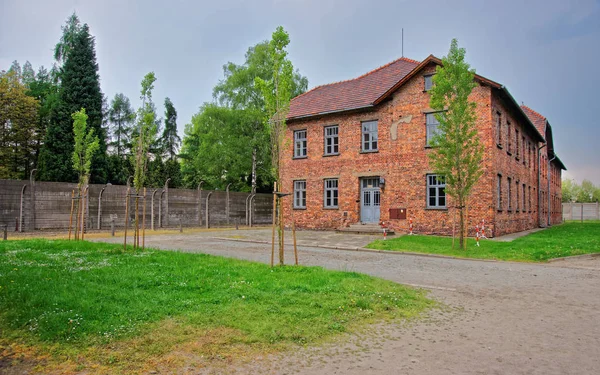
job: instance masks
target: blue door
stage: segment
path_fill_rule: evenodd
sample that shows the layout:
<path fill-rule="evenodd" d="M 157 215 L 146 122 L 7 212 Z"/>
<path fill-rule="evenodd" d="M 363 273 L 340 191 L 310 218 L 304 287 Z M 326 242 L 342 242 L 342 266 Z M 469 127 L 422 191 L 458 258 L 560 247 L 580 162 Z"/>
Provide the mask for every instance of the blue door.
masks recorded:
<path fill-rule="evenodd" d="M 380 196 L 379 177 L 372 177 L 366 178 L 360 180 L 361 192 L 361 223 L 379 223 L 380 217 Z"/>

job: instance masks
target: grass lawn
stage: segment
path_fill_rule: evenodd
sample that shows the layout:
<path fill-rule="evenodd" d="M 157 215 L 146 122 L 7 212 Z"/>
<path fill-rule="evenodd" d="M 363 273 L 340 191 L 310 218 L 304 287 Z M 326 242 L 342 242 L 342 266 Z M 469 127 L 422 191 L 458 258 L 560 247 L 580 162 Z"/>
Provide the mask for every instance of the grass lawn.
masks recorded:
<path fill-rule="evenodd" d="M 456 248 L 452 249 L 452 239 L 447 237 L 417 235 L 413 236 L 406 236 L 385 240 L 377 240 L 366 246 L 373 249 L 414 252 L 472 258 L 540 262 L 554 258 L 594 253 L 600 253 L 600 222 L 569 222 L 519 238 L 511 242 L 499 242 L 491 240 L 481 240 L 478 248 L 473 238 L 468 238 L 467 251 L 458 249 L 458 239 L 456 243 Z"/>
<path fill-rule="evenodd" d="M 41 366 L 38 370 L 44 373 L 90 370 L 95 373 L 134 373 L 182 365 L 181 361 L 237 358 L 278 350 L 292 345 L 318 342 L 345 331 L 357 329 L 363 324 L 381 319 L 414 316 L 432 304 L 421 292 L 390 282 L 356 273 L 328 271 L 318 267 L 269 267 L 263 264 L 206 255 L 153 250 L 124 252 L 121 245 L 57 240 L 36 240 L 0 241 L 0 373 L 7 357 L 12 361 L 23 358 Z"/>

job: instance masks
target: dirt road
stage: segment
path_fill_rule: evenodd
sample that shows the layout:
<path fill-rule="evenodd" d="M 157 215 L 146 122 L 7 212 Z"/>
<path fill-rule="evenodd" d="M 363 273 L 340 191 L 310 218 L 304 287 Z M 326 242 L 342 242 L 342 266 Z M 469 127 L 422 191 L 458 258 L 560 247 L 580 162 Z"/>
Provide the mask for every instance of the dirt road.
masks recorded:
<path fill-rule="evenodd" d="M 300 248 L 301 264 L 322 266 L 330 269 L 356 271 L 427 289 L 432 297 L 449 307 L 434 311 L 425 319 L 406 324 L 383 324 L 373 328 L 370 333 L 350 336 L 345 343 L 320 347 L 304 348 L 292 354 L 262 359 L 240 367 L 211 370 L 207 373 L 305 374 L 456 374 L 600 374 L 600 258 L 543 265 L 505 262 L 489 262 L 336 250 L 306 246 Z M 264 262 L 269 262 L 270 246 L 264 244 L 214 239 L 215 234 L 152 236 L 146 239 L 147 246 L 207 253 Z M 188 373 L 206 373 L 190 368 Z M 291 261 L 292 255 L 288 248 L 287 255 Z"/>

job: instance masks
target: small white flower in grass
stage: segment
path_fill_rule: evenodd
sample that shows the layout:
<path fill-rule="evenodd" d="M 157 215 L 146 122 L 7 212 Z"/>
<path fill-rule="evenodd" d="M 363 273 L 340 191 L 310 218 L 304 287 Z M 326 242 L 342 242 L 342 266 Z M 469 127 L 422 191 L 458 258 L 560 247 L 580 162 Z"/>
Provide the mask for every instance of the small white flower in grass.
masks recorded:
<path fill-rule="evenodd" d="M 242 299 L 245 299 L 245 296 L 243 294 Z"/>

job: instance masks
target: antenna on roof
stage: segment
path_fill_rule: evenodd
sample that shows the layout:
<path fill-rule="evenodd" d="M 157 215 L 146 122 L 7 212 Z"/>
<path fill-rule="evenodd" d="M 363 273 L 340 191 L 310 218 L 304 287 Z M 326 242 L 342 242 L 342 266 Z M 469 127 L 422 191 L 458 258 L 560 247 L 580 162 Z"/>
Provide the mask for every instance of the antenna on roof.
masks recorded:
<path fill-rule="evenodd" d="M 404 45 L 403 32 L 403 27 L 402 30 L 402 34 L 401 32 L 402 37 L 401 41 L 402 41 L 401 43 L 402 57 L 404 57 L 403 49 Z"/>

